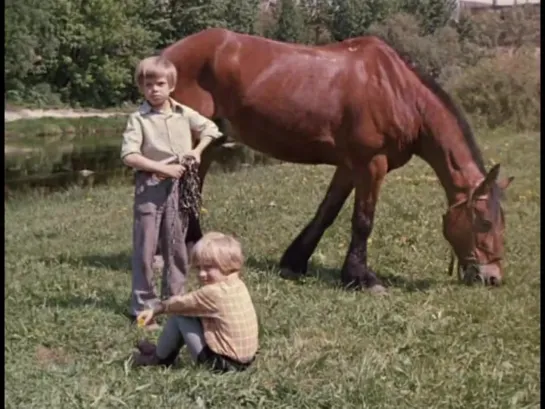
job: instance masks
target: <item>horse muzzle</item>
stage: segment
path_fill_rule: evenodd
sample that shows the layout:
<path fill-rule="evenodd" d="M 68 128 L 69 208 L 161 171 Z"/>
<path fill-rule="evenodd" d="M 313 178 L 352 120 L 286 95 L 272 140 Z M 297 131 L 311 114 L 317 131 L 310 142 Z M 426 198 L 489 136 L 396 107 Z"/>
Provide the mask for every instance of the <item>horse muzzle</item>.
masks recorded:
<path fill-rule="evenodd" d="M 500 286 L 502 283 L 502 270 L 499 261 L 486 264 L 465 263 L 458 260 L 456 269 L 459 280 L 469 285 L 480 283 L 489 286 Z M 449 270 L 452 275 L 454 268 L 454 257 L 452 254 Z"/>
<path fill-rule="evenodd" d="M 472 264 L 465 266 L 461 266 L 461 274 L 463 274 L 463 281 L 468 284 L 481 283 L 488 286 L 500 286 L 502 283 L 502 276 L 501 269 L 498 263 L 491 263 L 489 264 Z"/>

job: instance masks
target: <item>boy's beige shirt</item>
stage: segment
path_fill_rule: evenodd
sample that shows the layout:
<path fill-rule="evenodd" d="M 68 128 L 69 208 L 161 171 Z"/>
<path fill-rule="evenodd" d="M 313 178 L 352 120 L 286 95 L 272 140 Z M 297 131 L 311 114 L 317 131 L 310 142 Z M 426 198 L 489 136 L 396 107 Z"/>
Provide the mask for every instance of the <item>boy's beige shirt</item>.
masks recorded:
<path fill-rule="evenodd" d="M 220 138 L 222 134 L 214 122 L 201 115 L 196 111 L 170 98 L 172 111 L 167 113 L 159 112 L 153 109 L 148 102 L 144 102 L 137 111 L 131 114 L 128 119 L 126 128 L 123 134 L 123 140 L 121 148 L 121 159 L 132 153 L 138 153 L 151 160 L 160 161 L 174 156 L 181 157 L 192 149 L 192 131 L 199 133 L 201 138 L 207 136 L 215 139 Z"/>

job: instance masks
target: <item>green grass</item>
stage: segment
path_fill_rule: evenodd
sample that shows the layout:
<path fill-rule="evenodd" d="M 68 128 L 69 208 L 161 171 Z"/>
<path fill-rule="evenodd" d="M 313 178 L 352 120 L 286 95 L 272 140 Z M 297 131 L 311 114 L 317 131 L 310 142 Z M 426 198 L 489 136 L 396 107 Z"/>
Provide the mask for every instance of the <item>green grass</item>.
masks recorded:
<path fill-rule="evenodd" d="M 480 142 L 488 162 L 501 161 L 504 175 L 515 176 L 504 203 L 507 220 L 507 283 L 500 289 L 461 286 L 446 274 L 449 250 L 441 234 L 441 215 L 445 208 L 444 193 L 427 165 L 417 159 L 388 177 L 380 198 L 370 249 L 370 263 L 391 284 L 389 297 L 375 297 L 365 293 L 345 292 L 336 285 L 349 240 L 352 203 L 346 205 L 335 224 L 328 230 L 313 257 L 311 276 L 298 283 L 279 279 L 277 263 L 284 249 L 311 217 L 323 195 L 333 170 L 329 167 L 286 165 L 249 169 L 233 174 L 211 174 L 205 189 L 204 228 L 236 233 L 243 244 L 248 261 L 245 273 L 260 320 L 260 355 L 254 367 L 246 373 L 218 376 L 190 365 L 185 353 L 181 369 L 131 369 L 126 363 L 135 341 L 144 334 L 129 326 L 122 313 L 128 306 L 132 217 L 132 187 L 112 186 L 86 190 L 74 189 L 44 197 L 36 195 L 6 202 L 5 359 L 5 400 L 7 408 L 305 408 L 538 408 L 540 401 L 540 346 L 539 137 L 537 133 L 514 134 L 498 133 L 483 136 Z"/>

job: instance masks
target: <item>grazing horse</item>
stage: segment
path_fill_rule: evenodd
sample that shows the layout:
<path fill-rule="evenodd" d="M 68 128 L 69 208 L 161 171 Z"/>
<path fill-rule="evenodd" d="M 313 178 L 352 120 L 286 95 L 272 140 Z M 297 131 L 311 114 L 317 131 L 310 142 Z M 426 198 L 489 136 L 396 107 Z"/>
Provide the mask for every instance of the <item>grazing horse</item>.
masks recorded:
<path fill-rule="evenodd" d="M 210 118 L 226 118 L 241 143 L 283 161 L 304 164 L 327 164 L 335 166 L 336 170 L 326 193 L 313 218 L 299 234 L 281 257 L 280 265 L 283 276 L 298 276 L 306 273 L 308 261 L 325 231 L 334 221 L 350 193 L 355 189 L 351 242 L 340 274 L 344 286 L 384 291 L 380 280 L 368 265 L 367 242 L 372 230 L 376 205 L 382 183 L 387 173 L 406 164 L 415 154 L 432 167 L 445 191 L 448 207 L 443 217 L 443 233 L 457 259 L 461 275 L 471 281 L 478 278 L 488 284 L 500 285 L 503 275 L 501 262 L 504 249 L 504 216 L 500 203 L 501 194 L 513 178 L 499 180 L 499 164 L 486 171 L 482 157 L 468 123 L 446 92 L 433 80 L 422 73 L 384 41 L 374 36 L 359 37 L 323 46 L 311 46 L 283 43 L 260 37 L 214 28 L 191 35 L 165 48 L 161 54 L 176 65 L 179 80 L 172 96 Z M 191 241 L 201 236 L 198 221 L 193 221 Z M 201 177 L 205 176 L 210 160 L 203 159 Z"/>

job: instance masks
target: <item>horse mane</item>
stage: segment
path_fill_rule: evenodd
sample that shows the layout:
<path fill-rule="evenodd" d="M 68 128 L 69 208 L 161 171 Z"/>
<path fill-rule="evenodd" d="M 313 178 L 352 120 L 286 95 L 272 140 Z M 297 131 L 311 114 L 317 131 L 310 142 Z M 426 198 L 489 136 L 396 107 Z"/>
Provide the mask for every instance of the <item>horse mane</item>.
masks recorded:
<path fill-rule="evenodd" d="M 473 158 L 482 173 L 486 175 L 485 163 L 481 152 L 478 146 L 473 132 L 465 115 L 452 98 L 432 76 L 426 72 L 412 60 L 408 52 L 401 50 L 393 45 L 386 39 L 378 35 L 374 35 L 394 50 L 409 69 L 417 76 L 424 86 L 430 90 L 442 103 L 449 112 L 452 113 L 461 129 L 464 139 L 470 150 Z"/>
<path fill-rule="evenodd" d="M 462 131 L 463 137 L 469 148 L 473 158 L 479 169 L 485 176 L 487 173 L 484 160 L 480 149 L 477 144 L 474 134 L 465 115 L 449 94 L 443 88 L 433 77 L 426 72 L 412 60 L 408 52 L 401 50 L 394 46 L 386 39 L 378 35 L 374 35 L 394 50 L 409 69 L 417 76 L 424 86 L 430 90 L 454 116 Z M 502 197 L 503 199 L 503 192 L 496 183 L 492 185 L 490 200 L 497 205 Z"/>

